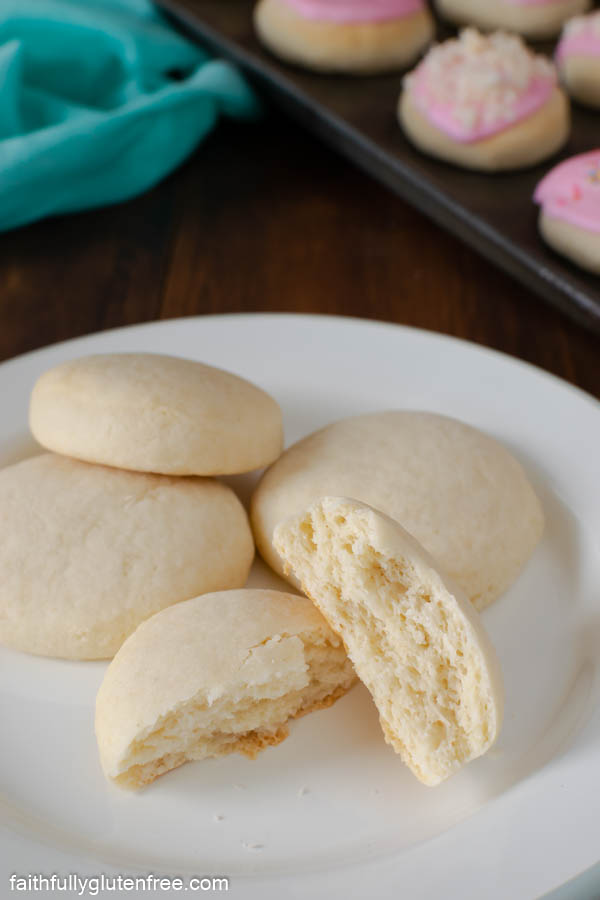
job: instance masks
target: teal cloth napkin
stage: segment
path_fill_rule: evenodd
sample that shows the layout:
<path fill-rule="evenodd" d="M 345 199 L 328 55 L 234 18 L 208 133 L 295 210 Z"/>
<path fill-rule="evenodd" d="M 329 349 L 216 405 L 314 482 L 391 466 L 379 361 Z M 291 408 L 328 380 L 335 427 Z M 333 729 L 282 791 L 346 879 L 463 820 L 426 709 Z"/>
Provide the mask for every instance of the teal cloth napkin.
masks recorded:
<path fill-rule="evenodd" d="M 147 0 L 0 0 L 0 232 L 49 215 L 105 205 L 125 200 L 149 188 L 180 164 L 210 131 L 221 113 L 232 116 L 254 115 L 258 101 L 239 73 L 227 62 L 209 59 L 202 51 L 171 29 Z"/>

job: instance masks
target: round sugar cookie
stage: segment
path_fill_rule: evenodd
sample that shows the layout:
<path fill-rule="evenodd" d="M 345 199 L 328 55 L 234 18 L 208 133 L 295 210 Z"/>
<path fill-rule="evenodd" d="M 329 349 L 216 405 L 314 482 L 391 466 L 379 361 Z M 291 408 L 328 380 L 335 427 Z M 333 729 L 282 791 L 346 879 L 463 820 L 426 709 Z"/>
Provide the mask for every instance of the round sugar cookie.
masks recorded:
<path fill-rule="evenodd" d="M 589 9 L 591 5 L 591 0 L 482 0 L 435 0 L 435 7 L 440 15 L 457 25 L 471 25 L 485 30 L 500 29 L 518 33 L 531 39 L 547 39 L 557 35 L 566 20 Z"/>
<path fill-rule="evenodd" d="M 277 573 L 284 573 L 281 559 L 272 545 L 273 534 L 278 523 L 326 495 L 353 497 L 386 513 L 413 535 L 461 587 L 477 608 L 482 609 L 510 586 L 533 551 L 543 531 L 543 511 L 521 465 L 499 443 L 478 430 L 453 419 L 427 412 L 390 411 L 347 418 L 314 433 L 289 448 L 265 474 L 252 497 L 251 520 L 259 552 Z"/>
<path fill-rule="evenodd" d="M 585 16 L 578 16 L 565 23 L 555 56 L 561 80 L 572 98 L 583 104 L 600 110 L 600 10 Z"/>
<path fill-rule="evenodd" d="M 412 63 L 433 37 L 434 31 L 433 19 L 424 0 L 322 0 L 259 0 L 255 10 L 254 19 L 256 31 L 263 44 L 276 55 L 285 61 L 316 71 L 363 75 L 401 68 Z"/>
<path fill-rule="evenodd" d="M 35 438 L 47 449 L 87 461 L 131 470 L 176 475 L 216 475 L 246 472 L 264 466 L 276 459 L 282 448 L 282 413 L 275 400 L 256 386 L 228 372 L 191 360 L 155 354 L 133 353 L 89 356 L 60 364 L 42 375 L 33 388 L 30 405 L 30 427 Z"/>
<path fill-rule="evenodd" d="M 252 758 L 268 746 L 283 741 L 288 735 L 287 720 L 334 703 L 357 680 L 342 643 L 310 601 L 304 597 L 268 590 L 240 590 L 207 594 L 170 607 L 143 623 L 121 648 L 107 670 L 96 702 L 96 735 L 104 774 L 122 787 L 138 788 L 185 762 L 238 752 Z"/>
<path fill-rule="evenodd" d="M 253 557 L 254 547 L 246 513 L 229 487 L 210 479 L 181 479 L 127 472 L 89 464 L 52 454 L 43 454 L 0 470 L 0 644 L 29 653 L 75 659 L 110 658 L 141 622 L 163 608 L 203 592 L 244 586 Z"/>
<path fill-rule="evenodd" d="M 537 186 L 534 196 L 535 202 L 540 206 L 539 227 L 542 237 L 555 250 L 581 267 L 595 274 L 600 274 L 600 149 L 563 160 L 548 173 Z"/>
<path fill-rule="evenodd" d="M 405 134 L 416 147 L 427 154 L 468 169 L 493 172 L 519 169 L 534 165 L 554 154 L 567 140 L 570 129 L 570 111 L 568 98 L 558 85 L 556 69 L 547 58 L 532 54 L 518 37 L 498 32 L 489 36 L 482 35 L 472 29 L 465 29 L 458 38 L 433 47 L 419 65 L 405 80 L 398 107 L 398 118 Z"/>

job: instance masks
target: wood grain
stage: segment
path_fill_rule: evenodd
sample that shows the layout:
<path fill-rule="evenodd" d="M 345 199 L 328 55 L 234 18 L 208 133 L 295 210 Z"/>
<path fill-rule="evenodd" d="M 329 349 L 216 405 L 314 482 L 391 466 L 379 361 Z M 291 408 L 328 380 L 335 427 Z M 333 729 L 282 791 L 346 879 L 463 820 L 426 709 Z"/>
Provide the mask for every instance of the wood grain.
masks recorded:
<path fill-rule="evenodd" d="M 600 340 L 548 306 L 278 114 L 274 113 L 253 124 L 223 123 L 187 164 L 145 196 L 123 205 L 47 221 L 2 236 L 0 246 L 0 358 L 4 359 L 52 342 L 121 325 L 185 315 L 247 311 L 314 312 L 375 318 L 443 332 L 501 350 L 536 364 L 600 397 Z"/>

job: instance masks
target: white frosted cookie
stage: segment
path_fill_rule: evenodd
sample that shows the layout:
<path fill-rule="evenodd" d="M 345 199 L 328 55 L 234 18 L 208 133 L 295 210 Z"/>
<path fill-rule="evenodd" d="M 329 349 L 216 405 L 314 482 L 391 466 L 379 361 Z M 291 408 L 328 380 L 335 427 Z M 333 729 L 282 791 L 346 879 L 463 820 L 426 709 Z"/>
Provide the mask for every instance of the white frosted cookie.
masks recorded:
<path fill-rule="evenodd" d="M 33 388 L 30 405 L 30 427 L 35 438 L 47 449 L 87 461 L 127 469 L 174 475 L 215 475 L 245 472 L 266 465 L 278 457 L 282 447 L 282 422 L 280 408 L 274 399 L 254 385 L 228 372 L 186 359 L 154 354 L 131 353 L 90 356 L 63 363 L 43 374 Z"/>
<path fill-rule="evenodd" d="M 433 19 L 424 0 L 260 0 L 255 8 L 254 20 L 257 33 L 263 44 L 285 61 L 318 71 L 366 74 L 401 68 L 412 63 L 433 37 L 434 29 Z"/>
<path fill-rule="evenodd" d="M 148 784 L 160 775 L 188 761 L 238 752 L 252 758 L 269 745 L 277 744 L 288 736 L 287 720 L 330 705 L 351 687 L 356 677 L 341 642 L 307 598 L 269 590 L 244 590 L 207 594 L 166 609 L 142 624 L 123 646 L 106 671 L 96 702 L 96 734 L 104 774 L 122 787 L 135 788 Z"/>
<path fill-rule="evenodd" d="M 596 274 L 600 274 L 600 148 L 563 161 L 549 172 L 537 186 L 534 196 L 535 202 L 540 206 L 539 227 L 542 237 L 555 250 L 581 267 Z"/>
<path fill-rule="evenodd" d="M 467 28 L 460 35 L 432 48 L 412 73 L 406 77 L 398 108 L 399 121 L 408 139 L 419 149 L 427 154 L 465 168 L 490 172 L 518 169 L 534 165 L 554 154 L 567 140 L 570 129 L 570 111 L 568 98 L 558 85 L 556 69 L 550 60 L 529 50 L 519 37 L 498 32 L 488 36 Z"/>
<path fill-rule="evenodd" d="M 537 39 L 550 38 L 558 34 L 564 22 L 571 17 L 590 9 L 591 0 L 482 0 L 435 0 L 436 9 L 444 17 L 455 24 L 476 26 L 485 30 L 500 29 L 519 33 L 528 38 Z"/>
<path fill-rule="evenodd" d="M 543 528 L 543 511 L 522 467 L 505 448 L 482 432 L 458 421 L 429 412 L 391 411 L 349 418 L 330 425 L 295 444 L 267 471 L 252 497 L 251 521 L 260 554 L 274 570 L 283 575 L 283 564 L 271 541 L 277 523 L 325 495 L 352 496 L 381 510 L 404 526 L 459 584 L 478 608 L 484 608 L 513 582 L 540 539 Z"/>
<path fill-rule="evenodd" d="M 579 102 L 594 108 L 600 108 L 600 10 L 585 16 L 578 16 L 565 23 L 555 56 L 561 80 L 570 95 Z"/>
<path fill-rule="evenodd" d="M 423 784 L 437 785 L 469 761 L 484 754 L 495 741 L 501 726 L 503 703 L 502 676 L 496 654 L 475 611 L 462 591 L 443 575 L 423 548 L 398 524 L 372 508 L 351 499 L 325 497 L 304 512 L 279 524 L 274 535 L 275 545 L 307 593 L 343 641 L 357 673 L 375 700 L 386 739 Z"/>
<path fill-rule="evenodd" d="M 245 511 L 231 489 L 211 479 L 179 479 L 121 471 L 87 464 L 53 454 L 44 454 L 0 470 L 0 643 L 30 653 L 74 659 L 110 658 L 143 620 L 169 605 L 207 591 L 241 587 L 245 583 L 255 550 Z"/>

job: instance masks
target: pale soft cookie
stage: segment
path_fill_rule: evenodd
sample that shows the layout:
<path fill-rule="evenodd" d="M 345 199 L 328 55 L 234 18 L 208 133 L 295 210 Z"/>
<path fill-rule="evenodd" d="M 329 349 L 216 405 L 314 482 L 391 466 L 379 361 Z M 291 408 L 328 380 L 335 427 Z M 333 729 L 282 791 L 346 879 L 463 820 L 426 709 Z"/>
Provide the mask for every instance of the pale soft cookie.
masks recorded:
<path fill-rule="evenodd" d="M 600 110 L 600 10 L 585 16 L 577 16 L 565 24 L 555 55 L 560 77 L 568 92 L 576 101 Z"/>
<path fill-rule="evenodd" d="M 548 39 L 558 34 L 564 22 L 571 17 L 590 9 L 591 0 L 435 0 L 435 5 L 439 13 L 450 21 L 460 25 L 472 25 L 486 30 L 501 29 L 519 33 L 526 37 L 534 39 Z"/>
<path fill-rule="evenodd" d="M 357 673 L 375 700 L 386 739 L 423 784 L 436 785 L 491 748 L 501 728 L 503 701 L 502 679 L 498 659 L 477 615 L 461 590 L 442 574 L 427 553 L 398 524 L 368 506 L 349 499 L 326 497 L 299 515 L 280 523 L 275 532 L 275 545 L 308 594 L 344 642 Z"/>
<path fill-rule="evenodd" d="M 489 36 L 482 35 L 472 29 L 465 29 L 458 38 L 433 47 L 415 70 L 406 77 L 398 108 L 399 121 L 408 139 L 423 152 L 465 168 L 491 172 L 518 169 L 534 165 L 554 154 L 567 140 L 570 129 L 570 111 L 568 98 L 558 85 L 556 69 L 550 60 L 529 50 L 518 37 L 498 32 Z"/>
<path fill-rule="evenodd" d="M 62 363 L 41 376 L 34 386 L 30 406 L 30 427 L 35 438 L 47 449 L 88 461 L 126 469 L 176 475 L 215 475 L 241 473 L 266 465 L 276 459 L 282 449 L 282 421 L 280 408 L 274 399 L 254 385 L 228 372 L 195 361 L 162 355 L 133 353 L 91 356 Z"/>
<path fill-rule="evenodd" d="M 424 0 L 259 0 L 255 9 L 254 20 L 257 33 L 264 45 L 285 61 L 323 72 L 339 72 L 361 75 L 401 68 L 412 63 L 424 47 L 431 41 L 434 31 L 433 19 Z"/>
<path fill-rule="evenodd" d="M 341 642 L 307 598 L 266 590 L 244 590 L 208 594 L 171 607 L 145 622 L 125 643 L 107 670 L 96 701 L 96 731 L 103 773 L 122 787 L 138 788 L 185 762 L 238 752 L 252 758 L 269 745 L 280 743 L 288 736 L 288 720 L 331 704 L 351 687 L 356 677 Z"/>
<path fill-rule="evenodd" d="M 255 551 L 245 511 L 231 489 L 211 479 L 179 479 L 121 471 L 88 464 L 52 454 L 44 454 L 0 470 L 0 643 L 30 653 L 74 659 L 110 658 L 141 622 L 164 607 L 206 591 L 244 586 Z"/>
<path fill-rule="evenodd" d="M 295 444 L 265 473 L 252 498 L 251 519 L 259 551 L 273 569 L 283 575 L 283 564 L 271 541 L 278 522 L 326 494 L 352 496 L 379 509 L 403 525 L 439 562 L 481 610 L 512 583 L 532 553 L 543 531 L 543 511 L 522 467 L 504 447 L 480 431 L 458 421 L 432 413 L 405 411 L 389 411 L 350 418 L 330 425 Z"/>
<path fill-rule="evenodd" d="M 570 259 L 579 266 L 600 276 L 600 148 L 563 161 L 548 173 L 537 186 L 534 196 L 535 202 L 540 206 L 539 229 L 544 240 L 559 253 Z"/>

